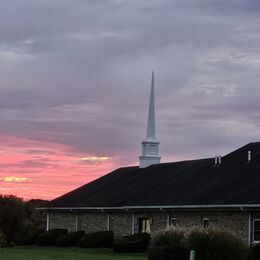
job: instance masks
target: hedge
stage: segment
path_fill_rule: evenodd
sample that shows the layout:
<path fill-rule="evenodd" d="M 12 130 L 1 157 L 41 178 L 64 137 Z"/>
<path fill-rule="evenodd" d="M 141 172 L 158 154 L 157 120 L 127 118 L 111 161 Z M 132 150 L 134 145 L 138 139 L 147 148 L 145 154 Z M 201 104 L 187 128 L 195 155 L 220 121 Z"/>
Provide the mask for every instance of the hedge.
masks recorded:
<path fill-rule="evenodd" d="M 159 260 L 163 259 L 174 260 L 189 260 L 189 254 L 190 250 L 196 250 L 196 260 L 247 260 L 249 255 L 249 248 L 245 243 L 234 234 L 229 231 L 218 228 L 206 228 L 208 229 L 194 227 L 189 229 L 178 227 L 174 229 L 160 232 L 157 236 L 154 237 L 152 241 L 148 259 L 151 260 Z"/>
<path fill-rule="evenodd" d="M 76 246 L 78 242 L 82 237 L 85 233 L 85 231 L 76 231 L 78 232 L 73 232 L 66 234 L 63 235 L 58 237 L 56 243 L 57 246 L 61 247 Z"/>
<path fill-rule="evenodd" d="M 96 232 L 88 233 L 82 236 L 78 243 L 79 247 L 84 248 L 112 248 L 113 243 L 114 239 L 114 235 L 112 231 L 98 231 L 100 232 Z"/>
<path fill-rule="evenodd" d="M 7 240 L 4 234 L 0 232 L 0 248 L 3 247 L 7 247 L 8 243 L 7 244 Z"/>
<path fill-rule="evenodd" d="M 189 258 L 189 250 L 183 247 L 183 242 L 185 235 L 185 234 L 184 230 L 180 229 L 176 229 L 178 230 L 168 230 L 159 232 L 152 240 L 151 245 L 151 249 L 149 250 L 149 254 L 148 259 L 151 260 L 157 260 L 161 259 L 170 260 L 174 259 L 181 260 L 188 260 Z"/>
<path fill-rule="evenodd" d="M 146 233 L 139 233 L 141 234 L 137 234 L 129 236 L 123 237 L 114 242 L 113 247 L 113 251 L 116 252 L 142 252 L 146 250 L 149 244 L 150 240 L 150 235 Z"/>
<path fill-rule="evenodd" d="M 68 233 L 68 230 L 66 229 L 51 229 L 53 230 L 46 231 L 38 236 L 37 241 L 37 245 L 40 246 L 51 246 L 56 245 L 56 241 L 58 238 L 60 236 Z"/>
<path fill-rule="evenodd" d="M 249 249 L 247 245 L 239 238 L 234 234 L 229 231 L 217 228 L 211 228 L 207 229 L 199 229 L 191 231 L 187 239 L 187 243 L 189 248 L 196 251 L 196 260 L 212 259 L 215 260 L 247 260 L 249 253 Z"/>
<path fill-rule="evenodd" d="M 254 244 L 256 245 L 252 246 L 251 250 L 252 256 L 252 260 L 259 260 L 260 258 L 260 244 Z"/>
<path fill-rule="evenodd" d="M 37 243 L 37 238 L 38 240 L 39 235 L 45 232 L 45 229 L 36 229 L 34 230 L 33 230 L 27 233 L 21 241 L 20 244 L 23 245 L 32 245 Z"/>

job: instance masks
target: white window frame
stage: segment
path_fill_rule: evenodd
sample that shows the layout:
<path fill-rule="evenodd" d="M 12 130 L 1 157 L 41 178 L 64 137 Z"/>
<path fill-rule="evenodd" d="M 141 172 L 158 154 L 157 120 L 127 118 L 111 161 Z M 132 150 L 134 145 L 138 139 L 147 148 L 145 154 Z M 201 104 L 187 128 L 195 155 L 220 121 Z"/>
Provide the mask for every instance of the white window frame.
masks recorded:
<path fill-rule="evenodd" d="M 253 243 L 260 243 L 260 240 L 255 240 L 255 222 L 258 221 L 260 222 L 260 219 L 253 219 L 253 231 L 252 229 L 253 234 L 252 239 L 253 237 Z"/>
<path fill-rule="evenodd" d="M 207 228 L 209 227 L 210 223 L 210 219 L 208 217 L 204 217 L 202 220 L 202 222 L 203 228 Z M 208 226 L 206 227 L 205 226 L 205 221 L 208 221 Z"/>
<path fill-rule="evenodd" d="M 152 218 L 146 217 L 140 217 L 142 218 L 138 218 L 138 233 L 146 233 L 150 234 L 151 232 Z M 145 223 L 145 232 L 142 232 L 140 229 L 140 225 L 143 225 L 143 220 Z M 149 225 L 149 229 L 148 227 Z"/>
<path fill-rule="evenodd" d="M 176 217 L 172 217 L 171 216 L 169 225 L 171 226 L 176 226 L 177 224 L 177 218 Z M 173 225 L 173 221 L 175 221 L 175 224 Z"/>

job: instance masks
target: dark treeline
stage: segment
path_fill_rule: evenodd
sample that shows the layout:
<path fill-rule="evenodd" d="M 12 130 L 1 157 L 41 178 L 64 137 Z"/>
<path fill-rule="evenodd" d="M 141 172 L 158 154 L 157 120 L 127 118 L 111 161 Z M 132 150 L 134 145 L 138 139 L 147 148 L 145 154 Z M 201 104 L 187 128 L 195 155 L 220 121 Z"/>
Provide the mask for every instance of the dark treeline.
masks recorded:
<path fill-rule="evenodd" d="M 42 213 L 35 208 L 40 207 L 46 203 L 46 201 L 40 200 L 35 200 L 25 201 L 18 197 L 11 195 L 8 196 L 0 195 L 0 246 L 7 246 L 23 244 L 27 240 L 34 235 L 37 230 L 44 228 L 44 217 Z"/>

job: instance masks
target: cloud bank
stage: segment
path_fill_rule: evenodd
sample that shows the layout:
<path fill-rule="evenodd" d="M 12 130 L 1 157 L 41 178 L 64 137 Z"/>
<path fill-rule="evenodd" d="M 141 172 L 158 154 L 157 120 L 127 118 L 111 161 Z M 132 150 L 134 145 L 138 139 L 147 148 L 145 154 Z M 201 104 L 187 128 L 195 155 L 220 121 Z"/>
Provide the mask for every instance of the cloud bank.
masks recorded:
<path fill-rule="evenodd" d="M 28 189 L 37 187 L 39 179 L 46 181 L 46 187 L 42 194 L 48 194 L 48 183 L 52 183 L 59 191 L 49 196 L 55 196 L 71 189 L 69 173 L 62 174 L 62 165 L 66 165 L 66 173 L 72 167 L 76 167 L 74 172 L 83 176 L 76 181 L 73 188 L 103 174 L 114 167 L 137 164 L 141 141 L 144 136 L 146 127 L 151 71 L 155 69 L 157 133 L 161 146 L 162 161 L 170 161 L 213 156 L 217 154 L 224 154 L 246 143 L 259 140 L 259 128 L 260 92 L 259 83 L 260 67 L 259 0 L 241 1 L 207 0 L 145 0 L 141 1 L 111 0 L 84 1 L 80 0 L 38 0 L 11 0 L 0 2 L 0 123 L 1 145 L 5 149 L 1 153 L 1 177 L 29 178 Z M 24 160 L 17 160 L 17 148 L 23 151 Z M 4 192 L 11 192 L 17 186 L 7 186 Z M 91 165 L 99 163 L 98 170 L 93 170 Z M 29 196 L 37 196 L 37 192 L 31 192 Z M 28 177 L 23 171 L 33 172 Z M 65 163 L 75 157 L 72 164 Z M 18 194 L 27 194 L 24 190 Z M 99 158 L 110 158 L 105 161 Z M 104 166 L 108 161 L 110 166 Z"/>

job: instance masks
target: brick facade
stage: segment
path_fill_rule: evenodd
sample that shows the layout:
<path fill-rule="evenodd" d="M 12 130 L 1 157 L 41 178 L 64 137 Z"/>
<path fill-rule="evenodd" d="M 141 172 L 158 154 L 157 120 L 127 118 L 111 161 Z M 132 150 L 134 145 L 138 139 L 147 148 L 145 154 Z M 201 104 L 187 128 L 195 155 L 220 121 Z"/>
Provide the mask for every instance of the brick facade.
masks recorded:
<path fill-rule="evenodd" d="M 50 214 L 50 224 L 49 229 L 60 228 L 68 229 L 69 232 L 75 231 L 76 221 L 76 214 L 72 212 L 67 212 L 61 213 L 53 212 L 51 213 Z"/>
<path fill-rule="evenodd" d="M 209 218 L 209 225 L 221 227 L 231 230 L 246 242 L 252 241 L 252 234 L 253 218 L 260 218 L 260 213 L 249 213 L 245 211 L 134 211 L 136 212 L 126 211 L 123 212 L 82 212 L 78 213 L 74 212 L 50 212 L 50 229 L 57 228 L 66 228 L 70 231 L 74 231 L 78 228 L 89 232 L 100 231 L 109 229 L 113 231 L 116 237 L 128 235 L 139 232 L 139 218 L 147 218 L 150 220 L 151 228 L 151 235 L 155 234 L 160 230 L 165 229 L 169 224 L 172 218 L 174 217 L 177 225 L 186 227 L 199 226 L 203 226 L 203 218 Z M 251 230 L 251 236 L 249 233 Z"/>
<path fill-rule="evenodd" d="M 199 212 L 170 212 L 170 218 L 176 218 L 176 224 L 182 226 L 188 227 L 197 226 L 203 226 L 203 218 L 209 218 L 209 226 L 216 226 L 221 228 L 228 229 L 233 232 L 239 237 L 243 239 L 248 244 L 249 236 L 249 213 L 243 212 L 228 212 L 222 211 L 218 212 L 206 211 Z"/>
<path fill-rule="evenodd" d="M 93 212 L 89 213 L 79 213 L 80 224 L 79 225 L 79 229 L 85 230 L 86 233 L 92 232 L 101 231 L 107 230 L 107 213 L 96 213 Z"/>

